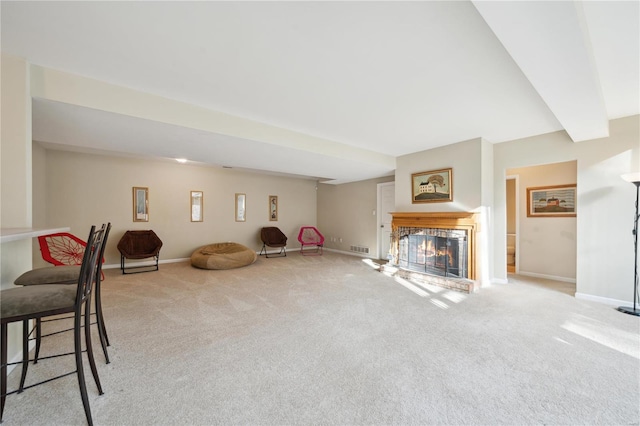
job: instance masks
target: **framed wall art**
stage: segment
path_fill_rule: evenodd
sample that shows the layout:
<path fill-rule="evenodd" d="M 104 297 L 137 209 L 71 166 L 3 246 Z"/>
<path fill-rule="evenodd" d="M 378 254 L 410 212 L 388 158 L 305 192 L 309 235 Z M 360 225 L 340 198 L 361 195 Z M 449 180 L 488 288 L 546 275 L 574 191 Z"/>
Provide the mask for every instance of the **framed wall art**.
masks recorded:
<path fill-rule="evenodd" d="M 561 185 L 534 187 L 527 188 L 527 217 L 576 217 L 576 201 L 577 189 L 576 184 L 569 184 L 565 185 Z"/>
<path fill-rule="evenodd" d="M 149 203 L 148 196 L 149 190 L 145 187 L 133 187 L 133 222 L 149 222 Z"/>
<path fill-rule="evenodd" d="M 452 168 L 437 170 L 421 172 L 412 174 L 412 204 L 421 203 L 444 202 L 453 201 Z"/>
<path fill-rule="evenodd" d="M 203 222 L 203 191 L 190 191 L 190 200 L 191 222 Z"/>
<path fill-rule="evenodd" d="M 278 219 L 278 197 L 274 195 L 269 195 L 269 220 L 272 221 L 277 221 Z"/>
<path fill-rule="evenodd" d="M 235 193 L 235 221 L 240 222 L 246 222 L 246 194 L 242 193 Z"/>

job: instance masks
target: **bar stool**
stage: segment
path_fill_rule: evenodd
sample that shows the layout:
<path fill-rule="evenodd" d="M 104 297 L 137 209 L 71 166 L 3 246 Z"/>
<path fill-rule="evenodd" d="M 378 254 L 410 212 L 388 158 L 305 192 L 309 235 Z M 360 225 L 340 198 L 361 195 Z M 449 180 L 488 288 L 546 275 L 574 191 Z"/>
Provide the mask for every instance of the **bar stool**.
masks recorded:
<path fill-rule="evenodd" d="M 91 297 L 100 260 L 100 256 L 106 233 L 106 226 L 104 225 L 98 231 L 95 226 L 91 227 L 76 286 L 65 284 L 37 285 L 13 288 L 0 291 L 0 331 L 2 347 L 0 357 L 0 423 L 2 419 L 7 395 L 20 392 L 35 386 L 76 373 L 86 418 L 89 425 L 93 424 L 86 387 L 83 366 L 81 330 L 84 322 L 84 334 L 86 351 L 89 363 L 99 394 L 103 393 L 93 355 L 90 329 Z M 74 323 L 74 352 L 45 357 L 40 360 L 75 354 L 76 370 L 24 387 L 24 381 L 30 360 L 28 346 L 28 321 L 66 313 L 73 313 Z M 7 361 L 8 323 L 23 322 L 23 360 L 14 364 L 22 364 L 22 375 L 20 387 L 16 390 L 7 393 Z"/>
<path fill-rule="evenodd" d="M 81 265 L 68 265 L 60 264 L 63 266 L 54 266 L 34 269 L 26 272 L 17 278 L 14 282 L 15 285 L 22 286 L 48 285 L 55 284 L 77 284 L 81 269 Z M 104 276 L 102 272 L 102 266 L 107 241 L 111 227 L 111 223 L 108 223 L 105 228 L 103 242 L 100 251 L 95 280 L 95 314 L 100 340 L 106 363 L 110 363 L 107 346 L 110 346 L 104 320 L 101 299 L 101 282 Z M 36 335 L 35 339 L 36 341 L 35 362 L 37 362 L 40 350 L 42 337 L 46 337 L 41 335 L 41 324 L 43 320 L 37 318 L 35 329 Z M 74 236 L 73 240 L 75 245 L 68 246 L 74 254 L 73 257 L 76 257 L 75 251 L 77 246 L 85 248 L 86 243 Z M 44 239 L 40 241 L 41 249 L 45 255 L 43 248 L 43 241 L 53 240 L 44 235 Z M 63 317 L 43 321 L 55 321 L 72 317 Z M 62 331 L 71 331 L 71 328 Z M 62 234 L 51 234 L 57 236 Z"/>

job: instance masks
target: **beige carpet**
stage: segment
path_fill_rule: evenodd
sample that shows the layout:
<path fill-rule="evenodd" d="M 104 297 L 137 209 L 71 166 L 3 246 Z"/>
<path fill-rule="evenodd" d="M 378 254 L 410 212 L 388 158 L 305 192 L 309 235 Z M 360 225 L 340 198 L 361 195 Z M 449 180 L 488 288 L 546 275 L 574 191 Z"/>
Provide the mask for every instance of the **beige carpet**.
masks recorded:
<path fill-rule="evenodd" d="M 103 293 L 112 362 L 106 366 L 98 344 L 94 345 L 105 395 L 98 396 L 89 373 L 87 380 L 94 420 L 96 425 L 235 425 L 468 424 L 627 425 L 640 423 L 640 320 L 618 312 L 614 308 L 586 301 L 519 280 L 509 285 L 496 285 L 469 296 L 437 288 L 420 288 L 378 272 L 360 258 L 327 252 L 322 256 L 302 256 L 294 252 L 285 258 L 259 259 L 255 264 L 241 269 L 221 271 L 198 270 L 185 263 L 161 265 L 158 272 L 121 276 L 119 270 L 107 270 Z M 85 424 L 76 378 L 72 376 L 7 397 L 5 426 Z M 63 360 L 50 360 L 31 367 L 28 381 L 39 379 L 72 363 L 71 356 Z M 50 353 L 70 345 L 71 334 L 45 340 L 43 351 Z M 16 386 L 18 369 L 10 375 L 10 386 Z"/>

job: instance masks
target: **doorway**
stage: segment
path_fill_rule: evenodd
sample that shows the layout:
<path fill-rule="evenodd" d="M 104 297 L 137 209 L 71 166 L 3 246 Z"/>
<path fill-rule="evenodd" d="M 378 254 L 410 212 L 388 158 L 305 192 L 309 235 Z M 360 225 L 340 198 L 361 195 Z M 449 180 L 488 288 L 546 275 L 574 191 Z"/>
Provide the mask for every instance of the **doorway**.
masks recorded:
<path fill-rule="evenodd" d="M 506 181 L 506 217 L 507 221 L 506 232 L 507 232 L 506 239 L 507 245 L 506 250 L 507 256 L 506 254 L 507 273 L 517 273 L 518 267 L 517 257 L 518 251 L 517 249 L 518 237 L 518 176 L 507 176 Z"/>
<path fill-rule="evenodd" d="M 392 217 L 391 212 L 395 211 L 395 182 L 389 182 L 385 183 L 381 183 L 377 185 L 378 215 L 378 259 L 384 260 L 388 260 L 390 247 L 391 231 L 391 225 Z"/>

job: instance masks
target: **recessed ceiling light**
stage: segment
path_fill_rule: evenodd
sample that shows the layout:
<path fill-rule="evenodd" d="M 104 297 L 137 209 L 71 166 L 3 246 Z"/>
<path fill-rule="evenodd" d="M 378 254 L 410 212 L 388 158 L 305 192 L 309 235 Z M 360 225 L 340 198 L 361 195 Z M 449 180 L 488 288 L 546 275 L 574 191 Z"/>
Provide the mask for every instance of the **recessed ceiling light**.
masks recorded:
<path fill-rule="evenodd" d="M 176 161 L 180 163 L 185 163 L 189 160 L 182 158 L 176 158 Z"/>

